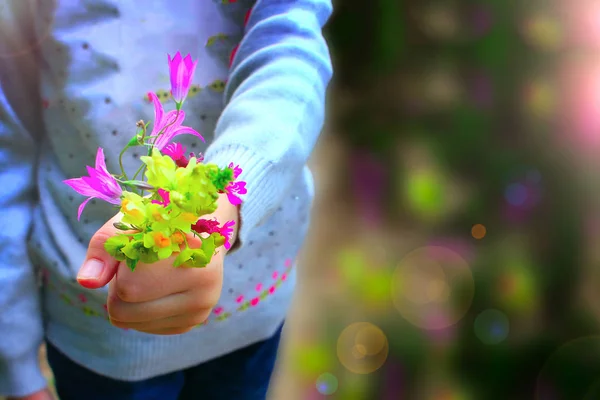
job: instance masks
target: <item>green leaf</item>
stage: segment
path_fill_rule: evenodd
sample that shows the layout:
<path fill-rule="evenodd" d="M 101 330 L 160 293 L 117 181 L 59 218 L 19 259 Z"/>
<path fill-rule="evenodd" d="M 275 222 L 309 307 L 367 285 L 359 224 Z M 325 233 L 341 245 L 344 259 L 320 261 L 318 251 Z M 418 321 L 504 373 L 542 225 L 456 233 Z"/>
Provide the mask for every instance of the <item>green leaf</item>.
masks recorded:
<path fill-rule="evenodd" d="M 128 142 L 127 147 L 127 148 L 132 147 L 139 146 L 144 144 L 143 141 L 142 135 L 137 134 Z"/>
<path fill-rule="evenodd" d="M 202 239 L 202 249 L 205 254 L 206 255 L 210 255 L 212 256 L 215 252 L 216 246 L 217 248 L 216 241 L 217 237 L 223 238 L 222 237 L 219 233 L 212 233 L 208 238 L 204 239 Z"/>
<path fill-rule="evenodd" d="M 214 243 L 216 247 L 219 247 L 224 245 L 226 237 L 218 233 L 215 233 L 210 236 L 214 236 Z"/>
<path fill-rule="evenodd" d="M 108 254 L 114 258 L 119 261 L 124 261 L 126 257 L 123 252 L 123 250 L 129 243 L 129 237 L 125 235 L 117 235 L 110 238 L 105 242 L 104 247 Z"/>
<path fill-rule="evenodd" d="M 225 169 L 220 169 L 216 171 L 208 171 L 208 175 L 213 184 L 219 191 L 223 191 L 229 183 L 233 181 L 233 169 L 229 168 L 223 168 Z"/>
<path fill-rule="evenodd" d="M 138 180 L 131 180 L 127 181 L 124 181 L 120 183 L 126 186 L 135 188 L 143 190 L 155 190 L 154 186 L 151 185 L 146 182 Z"/>
<path fill-rule="evenodd" d="M 173 265 L 176 267 L 183 266 L 188 267 L 201 268 L 205 267 L 210 260 L 207 256 L 202 249 L 193 249 L 187 248 L 180 252 L 174 261 Z"/>
<path fill-rule="evenodd" d="M 122 222 L 117 222 L 113 223 L 113 225 L 116 229 L 121 230 L 127 231 L 128 230 L 132 230 L 132 227 Z"/>
<path fill-rule="evenodd" d="M 127 258 L 126 261 L 127 266 L 132 270 L 130 271 L 134 271 L 139 261 L 138 259 L 133 259 Z"/>

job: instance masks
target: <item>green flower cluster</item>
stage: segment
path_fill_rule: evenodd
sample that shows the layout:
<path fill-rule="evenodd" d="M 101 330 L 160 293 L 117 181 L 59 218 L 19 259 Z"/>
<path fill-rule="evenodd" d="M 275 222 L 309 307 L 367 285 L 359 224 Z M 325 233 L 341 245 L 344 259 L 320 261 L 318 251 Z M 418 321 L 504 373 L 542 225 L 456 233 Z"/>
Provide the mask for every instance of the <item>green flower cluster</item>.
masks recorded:
<path fill-rule="evenodd" d="M 193 156 L 185 167 L 178 166 L 172 158 L 162 154 L 158 149 L 153 149 L 150 156 L 140 157 L 146 168 L 146 180 L 144 188 L 151 193 L 147 197 L 132 191 L 124 191 L 121 197 L 121 206 L 122 220 L 114 226 L 123 232 L 105 241 L 105 250 L 118 261 L 125 261 L 133 271 L 139 262 L 148 264 L 176 255 L 173 266 L 204 267 L 210 262 L 216 248 L 223 245 L 228 240 L 227 233 L 217 227 L 210 230 L 198 228 L 198 222 L 202 216 L 213 213 L 217 208 L 217 198 L 234 181 L 234 171 L 230 168 L 220 168 L 216 165 L 199 163 Z"/>

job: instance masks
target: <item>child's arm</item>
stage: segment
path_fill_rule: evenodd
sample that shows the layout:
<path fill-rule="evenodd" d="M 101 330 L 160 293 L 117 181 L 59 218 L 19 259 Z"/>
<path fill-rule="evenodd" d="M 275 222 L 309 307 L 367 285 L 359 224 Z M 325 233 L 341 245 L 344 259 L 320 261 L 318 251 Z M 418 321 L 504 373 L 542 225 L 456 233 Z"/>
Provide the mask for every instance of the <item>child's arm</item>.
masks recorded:
<path fill-rule="evenodd" d="M 0 198 L 0 363 L 0 395 L 25 395 L 45 387 L 46 383 L 40 372 L 38 357 L 38 351 L 43 339 L 42 320 L 37 287 L 33 269 L 27 254 L 27 238 L 32 220 L 35 178 L 34 170 L 36 145 L 9 105 L 2 87 L 3 80 L 0 74 L 0 187 L 2 191 Z"/>
<path fill-rule="evenodd" d="M 227 105 L 217 125 L 215 142 L 207 150 L 206 161 L 225 166 L 232 162 L 244 168 L 240 179 L 247 182 L 248 193 L 241 209 L 241 229 L 238 237 L 243 244 L 249 232 L 263 221 L 278 207 L 306 164 L 323 126 L 325 107 L 325 91 L 333 73 L 327 45 L 322 35 L 322 28 L 332 12 L 331 0 L 258 0 L 250 15 L 245 35 L 234 58 L 226 92 Z"/>
<path fill-rule="evenodd" d="M 37 99 L 37 72 L 34 54 L 25 32 L 26 26 L 20 22 L 24 12 L 8 14 L 17 4 L 9 1 L 0 12 L 0 251 L 0 396 L 5 395 L 18 397 L 28 395 L 44 388 L 46 383 L 39 366 L 38 351 L 43 339 L 43 329 L 39 295 L 33 268 L 28 258 L 27 239 L 31 224 L 33 207 L 36 200 L 35 187 L 35 160 L 38 141 L 31 137 L 30 133 L 39 134 L 39 102 L 31 102 L 31 98 Z"/>

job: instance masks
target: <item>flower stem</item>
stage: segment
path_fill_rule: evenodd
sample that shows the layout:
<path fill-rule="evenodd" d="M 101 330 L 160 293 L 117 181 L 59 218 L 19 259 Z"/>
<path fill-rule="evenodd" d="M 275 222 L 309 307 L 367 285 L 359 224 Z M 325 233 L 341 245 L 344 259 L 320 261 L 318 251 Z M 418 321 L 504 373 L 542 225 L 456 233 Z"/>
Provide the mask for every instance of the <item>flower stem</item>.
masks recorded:
<path fill-rule="evenodd" d="M 150 136 L 150 137 L 154 137 L 154 140 L 152 144 L 154 144 L 158 138 L 160 136 L 170 127 L 176 122 L 180 113 L 180 110 L 178 109 L 177 108 L 175 116 L 172 121 L 168 125 L 164 126 L 158 134 L 154 136 Z"/>
<path fill-rule="evenodd" d="M 135 173 L 132 178 L 132 180 L 135 180 L 139 173 L 144 169 L 145 165 L 146 164 L 142 164 Z"/>
<path fill-rule="evenodd" d="M 129 180 L 125 171 L 123 165 L 122 159 L 124 154 L 128 148 L 130 146 L 127 146 L 123 148 L 119 155 L 119 164 L 121 171 L 121 173 L 123 177 L 125 180 Z"/>

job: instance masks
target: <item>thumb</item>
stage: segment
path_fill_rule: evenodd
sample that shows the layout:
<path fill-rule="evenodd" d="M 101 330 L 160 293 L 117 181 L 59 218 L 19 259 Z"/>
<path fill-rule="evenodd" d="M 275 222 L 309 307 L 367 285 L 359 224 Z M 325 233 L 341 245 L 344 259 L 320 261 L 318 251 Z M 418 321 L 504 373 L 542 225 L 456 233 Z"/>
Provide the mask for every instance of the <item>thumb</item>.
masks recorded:
<path fill-rule="evenodd" d="M 120 213 L 110 220 L 96 232 L 90 241 L 85 260 L 80 268 L 77 277 L 79 284 L 84 287 L 90 289 L 96 289 L 105 286 L 111 281 L 117 270 L 119 262 L 109 255 L 106 251 L 104 247 L 106 241 L 117 233 L 117 229 L 113 225 L 114 222 L 120 221 Z"/>

